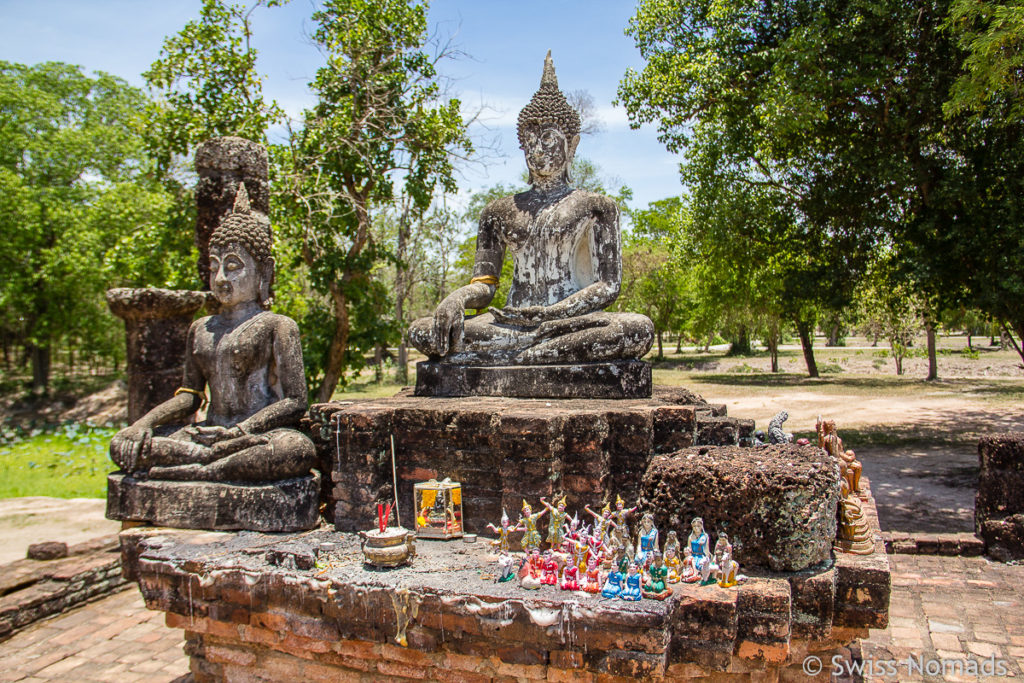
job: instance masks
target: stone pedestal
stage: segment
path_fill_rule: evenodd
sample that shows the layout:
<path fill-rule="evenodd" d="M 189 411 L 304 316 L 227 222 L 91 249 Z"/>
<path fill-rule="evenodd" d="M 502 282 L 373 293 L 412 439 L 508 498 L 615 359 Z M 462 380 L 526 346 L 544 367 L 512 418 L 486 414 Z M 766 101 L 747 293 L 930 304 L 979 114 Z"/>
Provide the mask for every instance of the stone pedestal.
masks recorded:
<path fill-rule="evenodd" d="M 1024 558 L 1024 432 L 1007 432 L 983 436 L 979 443 L 979 477 L 975 508 L 975 530 L 985 543 L 987 553 L 998 560 L 1006 561 Z"/>
<path fill-rule="evenodd" d="M 268 154 L 265 148 L 256 142 L 233 136 L 226 136 L 205 141 L 196 150 L 195 169 L 199 178 L 196 188 L 197 217 L 195 241 L 200 254 L 197 262 L 200 279 L 205 287 L 209 289 L 209 241 L 213 232 L 227 214 L 231 212 L 240 182 L 244 182 L 252 209 L 265 218 L 269 212 Z"/>
<path fill-rule="evenodd" d="M 392 500 L 391 438 L 394 442 L 402 523 L 412 529 L 413 485 L 417 482 L 448 477 L 463 484 L 463 509 L 466 531 L 482 534 L 487 523 L 498 523 L 505 508 L 513 518 L 525 498 L 536 506 L 540 497 L 566 493 L 570 509 L 596 505 L 617 495 L 634 502 L 640 494 L 640 483 L 652 457 L 696 445 L 749 445 L 755 423 L 727 417 L 724 405 L 712 405 L 681 387 L 655 387 L 654 398 L 626 400 L 553 400 L 483 397 L 461 398 L 430 398 L 405 395 L 369 401 L 327 403 L 312 406 L 306 428 L 317 446 L 323 472 L 330 472 L 333 486 L 327 498 L 328 516 L 340 529 L 351 531 L 372 527 L 377 503 Z"/>
<path fill-rule="evenodd" d="M 497 584 L 489 576 L 495 567 L 484 544 L 420 540 L 412 566 L 382 572 L 363 566 L 358 536 L 323 529 L 299 535 L 226 534 L 139 528 L 121 532 L 124 570 L 138 581 L 148 608 L 167 612 L 167 625 L 184 629 L 193 677 L 199 682 L 230 680 L 438 680 L 483 681 L 506 677 L 535 680 L 806 680 L 799 667 L 806 654 L 815 653 L 826 663 L 822 680 L 828 680 L 829 662 L 837 649 L 888 623 L 890 572 L 881 544 L 872 556 L 841 555 L 799 572 L 741 571 L 749 577 L 734 588 L 674 583 L 671 598 L 630 603 L 547 587 L 529 592 L 512 583 Z M 877 534 L 873 502 L 869 497 L 864 506 Z M 335 544 L 331 555 L 317 555 L 323 542 Z"/>
<path fill-rule="evenodd" d="M 546 365 L 477 366 L 437 362 L 418 362 L 415 395 L 442 397 L 486 396 L 518 398 L 575 398 L 620 399 L 649 398 L 652 394 L 652 381 L 651 366 L 642 360 Z"/>
<path fill-rule="evenodd" d="M 261 484 L 236 484 L 220 482 L 141 480 L 119 473 L 108 475 L 107 518 L 122 521 L 146 522 L 155 525 L 188 529 L 243 530 L 270 532 L 290 532 L 310 529 L 319 525 L 320 475 L 315 471 L 305 477 Z"/>
<path fill-rule="evenodd" d="M 186 336 L 192 319 L 207 300 L 204 292 L 144 288 L 136 289 L 119 288 L 108 290 L 106 296 L 108 304 L 113 314 L 125 321 L 127 345 L 128 419 L 131 424 L 156 405 L 172 397 L 175 390 L 181 385 Z"/>

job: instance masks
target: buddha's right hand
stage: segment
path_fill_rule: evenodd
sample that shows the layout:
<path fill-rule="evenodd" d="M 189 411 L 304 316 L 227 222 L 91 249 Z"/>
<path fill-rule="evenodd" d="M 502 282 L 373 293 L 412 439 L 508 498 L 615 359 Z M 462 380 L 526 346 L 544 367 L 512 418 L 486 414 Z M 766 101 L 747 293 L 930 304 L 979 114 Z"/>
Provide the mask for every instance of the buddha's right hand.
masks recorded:
<path fill-rule="evenodd" d="M 464 308 L 461 301 L 449 296 L 441 302 L 434 314 L 434 332 L 433 336 L 434 350 L 439 356 L 445 356 L 461 344 L 464 330 Z"/>
<path fill-rule="evenodd" d="M 124 471 L 131 473 L 144 468 L 139 465 L 148 457 L 152 436 L 152 429 L 146 426 L 132 425 L 118 432 L 111 441 L 110 448 L 110 455 L 113 461 Z"/>

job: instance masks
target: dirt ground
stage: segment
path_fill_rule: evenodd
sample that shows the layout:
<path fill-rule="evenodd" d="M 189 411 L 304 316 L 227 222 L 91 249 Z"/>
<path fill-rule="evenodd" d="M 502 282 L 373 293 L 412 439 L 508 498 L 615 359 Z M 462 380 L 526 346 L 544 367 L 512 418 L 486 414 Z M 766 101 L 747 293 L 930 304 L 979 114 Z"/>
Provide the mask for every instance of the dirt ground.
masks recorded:
<path fill-rule="evenodd" d="M 813 439 L 816 417 L 835 418 L 846 447 L 855 450 L 875 493 L 882 530 L 932 532 L 973 532 L 974 500 L 978 471 L 977 440 L 984 433 L 1024 429 L 1024 406 L 1001 405 L 963 396 L 851 396 L 847 394 L 790 390 L 771 397 L 716 395 L 716 387 L 706 386 L 698 390 L 709 402 L 726 404 L 730 415 L 755 420 L 759 429 L 765 429 L 770 418 L 783 409 L 791 415 L 785 425 L 786 431 Z"/>

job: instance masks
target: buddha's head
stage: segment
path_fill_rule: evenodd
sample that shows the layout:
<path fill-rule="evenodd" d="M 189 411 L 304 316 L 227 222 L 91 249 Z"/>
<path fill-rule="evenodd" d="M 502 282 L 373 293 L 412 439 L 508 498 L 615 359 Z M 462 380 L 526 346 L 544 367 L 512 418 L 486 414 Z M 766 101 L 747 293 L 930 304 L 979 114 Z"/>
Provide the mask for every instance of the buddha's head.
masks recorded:
<path fill-rule="evenodd" d="M 211 288 L 221 307 L 228 308 L 252 301 L 258 302 L 263 308 L 268 308 L 271 302 L 274 273 L 274 260 L 272 254 L 272 239 L 269 226 L 261 221 L 252 213 L 244 183 L 240 183 L 232 213 L 227 216 L 214 231 L 209 242 Z"/>
<path fill-rule="evenodd" d="M 520 146 L 524 152 L 529 173 L 528 183 L 532 184 L 554 178 L 569 182 L 569 169 L 578 144 L 581 121 L 578 113 L 568 103 L 563 93 L 559 90 L 550 52 L 546 56 L 540 88 L 519 114 L 517 129 Z"/>

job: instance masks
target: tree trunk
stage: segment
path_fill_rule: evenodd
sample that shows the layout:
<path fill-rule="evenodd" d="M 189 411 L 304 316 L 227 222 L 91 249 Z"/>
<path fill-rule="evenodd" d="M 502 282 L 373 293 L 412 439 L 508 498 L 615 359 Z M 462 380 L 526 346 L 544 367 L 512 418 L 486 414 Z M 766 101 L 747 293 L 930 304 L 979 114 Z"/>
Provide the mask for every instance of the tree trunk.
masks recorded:
<path fill-rule="evenodd" d="M 409 356 L 408 347 L 403 334 L 403 338 L 398 347 L 396 380 L 401 384 L 406 386 L 409 382 L 408 364 Z"/>
<path fill-rule="evenodd" d="M 329 349 L 324 378 L 317 392 L 317 401 L 323 403 L 329 402 L 341 378 L 344 368 L 344 361 L 350 329 L 350 324 L 346 298 L 340 287 L 336 284 L 331 284 L 330 288 L 336 325 Z"/>
<path fill-rule="evenodd" d="M 926 380 L 930 381 L 938 379 L 937 368 L 936 337 L 936 331 L 934 321 L 926 321 L 928 359 L 929 365 L 928 374 Z"/>
<path fill-rule="evenodd" d="M 831 327 L 826 347 L 835 347 L 839 345 L 839 339 L 841 328 L 840 323 L 837 319 Z"/>
<path fill-rule="evenodd" d="M 664 358 L 663 349 L 663 338 L 662 340 L 663 332 L 659 329 L 656 334 L 657 338 L 658 350 L 658 358 L 660 359 Z"/>
<path fill-rule="evenodd" d="M 1005 333 L 1003 337 L 1008 339 L 1009 343 L 1022 359 L 1021 369 L 1024 369 L 1024 319 L 1012 325 L 1017 334 L 1016 340 L 1011 332 L 1011 324 L 1004 324 Z"/>
<path fill-rule="evenodd" d="M 813 324 L 809 321 L 797 319 L 796 325 L 802 348 L 809 378 L 819 378 L 819 374 L 814 356 L 813 349 L 814 334 Z"/>
<path fill-rule="evenodd" d="M 30 343 L 29 347 L 32 369 L 32 392 L 36 395 L 45 395 L 48 391 L 48 386 L 50 374 L 51 354 L 51 350 L 49 346 L 38 346 Z"/>
<path fill-rule="evenodd" d="M 972 335 L 970 331 L 968 331 L 967 334 L 967 347 L 969 351 L 973 351 L 972 344 Z"/>
<path fill-rule="evenodd" d="M 676 355 L 680 355 L 682 352 L 682 342 L 683 336 L 681 333 L 677 335 L 677 346 L 675 351 Z"/>

